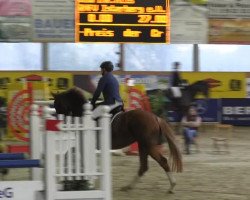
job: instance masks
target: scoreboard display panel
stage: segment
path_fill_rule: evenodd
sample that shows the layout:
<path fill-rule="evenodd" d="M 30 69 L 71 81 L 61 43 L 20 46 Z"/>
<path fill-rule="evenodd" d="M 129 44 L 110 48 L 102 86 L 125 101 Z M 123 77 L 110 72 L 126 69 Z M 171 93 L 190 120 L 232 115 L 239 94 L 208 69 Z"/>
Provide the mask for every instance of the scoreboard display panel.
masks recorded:
<path fill-rule="evenodd" d="M 129 43 L 170 43 L 170 9 L 169 0 L 76 0 L 75 9 L 75 42 L 106 42 Z"/>

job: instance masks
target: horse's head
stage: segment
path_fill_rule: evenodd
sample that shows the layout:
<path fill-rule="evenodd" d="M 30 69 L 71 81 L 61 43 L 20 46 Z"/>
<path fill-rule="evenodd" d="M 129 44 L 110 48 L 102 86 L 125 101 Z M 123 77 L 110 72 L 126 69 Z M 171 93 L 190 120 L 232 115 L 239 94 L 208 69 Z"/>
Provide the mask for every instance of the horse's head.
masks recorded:
<path fill-rule="evenodd" d="M 203 95 L 204 96 L 208 99 L 209 97 L 209 83 L 205 81 L 201 80 L 202 81 L 198 81 L 194 83 L 189 86 L 188 85 L 188 89 L 192 95 L 192 96 L 194 99 L 196 95 L 199 94 Z"/>
<path fill-rule="evenodd" d="M 70 109 L 69 111 L 67 104 L 66 106 L 65 100 L 62 99 L 64 98 L 62 94 L 63 93 L 51 93 L 54 99 L 54 107 L 56 111 L 57 114 L 69 115 L 70 113 Z"/>
<path fill-rule="evenodd" d="M 52 93 L 52 95 L 54 98 L 54 108 L 56 109 L 56 113 L 59 114 L 69 115 L 78 116 L 82 116 L 83 110 L 83 104 L 87 103 L 87 101 L 83 94 L 83 91 L 79 88 L 75 87 L 61 93 L 57 93 L 57 94 Z"/>

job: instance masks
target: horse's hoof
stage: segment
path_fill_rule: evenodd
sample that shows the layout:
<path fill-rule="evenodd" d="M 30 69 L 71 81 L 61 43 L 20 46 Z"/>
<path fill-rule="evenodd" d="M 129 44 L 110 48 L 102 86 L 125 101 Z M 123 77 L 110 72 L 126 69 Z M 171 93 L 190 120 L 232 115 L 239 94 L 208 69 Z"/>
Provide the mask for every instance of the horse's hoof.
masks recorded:
<path fill-rule="evenodd" d="M 117 156 L 125 156 L 126 155 L 122 150 L 118 150 L 113 152 L 112 151 L 112 155 Z"/>
<path fill-rule="evenodd" d="M 168 193 L 172 194 L 176 193 L 172 190 L 169 190 Z"/>
<path fill-rule="evenodd" d="M 122 191 L 128 191 L 132 189 L 132 187 L 130 186 L 124 186 L 126 187 L 122 187 L 121 190 Z"/>
<path fill-rule="evenodd" d="M 127 154 L 121 153 L 112 153 L 112 155 L 117 156 L 125 156 Z"/>
<path fill-rule="evenodd" d="M 171 185 L 172 190 L 176 185 L 176 182 L 173 182 Z"/>
<path fill-rule="evenodd" d="M 173 194 L 174 194 L 174 187 L 176 186 L 176 182 L 174 182 L 171 184 L 171 188 L 170 186 L 168 193 Z"/>

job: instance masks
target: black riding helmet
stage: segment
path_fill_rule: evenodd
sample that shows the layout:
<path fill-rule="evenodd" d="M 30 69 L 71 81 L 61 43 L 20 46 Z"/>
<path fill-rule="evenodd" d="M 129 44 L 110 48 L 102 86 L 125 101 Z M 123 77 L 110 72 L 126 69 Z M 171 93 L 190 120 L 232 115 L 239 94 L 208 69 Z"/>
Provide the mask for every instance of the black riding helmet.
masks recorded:
<path fill-rule="evenodd" d="M 114 67 L 112 62 L 110 61 L 107 61 L 103 62 L 100 66 L 100 68 L 104 69 L 108 72 L 109 72 L 113 71 Z"/>
<path fill-rule="evenodd" d="M 176 69 L 178 69 L 181 65 L 181 63 L 179 62 L 174 62 L 173 64 L 173 68 Z"/>

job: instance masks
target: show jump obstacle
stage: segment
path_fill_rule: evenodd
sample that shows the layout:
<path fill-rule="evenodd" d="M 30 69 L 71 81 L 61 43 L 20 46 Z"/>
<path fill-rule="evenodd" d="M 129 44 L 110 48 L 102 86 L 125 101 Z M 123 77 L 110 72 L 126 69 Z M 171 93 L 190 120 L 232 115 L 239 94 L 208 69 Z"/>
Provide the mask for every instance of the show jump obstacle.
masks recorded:
<path fill-rule="evenodd" d="M 44 106 L 42 117 L 39 113 L 39 105 L 32 105 L 32 110 L 30 118 L 30 126 L 31 156 L 31 160 L 26 160 L 22 154 L 1 154 L 0 157 L 1 160 L 0 167 L 13 167 L 17 168 L 24 167 L 30 167 L 32 172 L 32 181 L 4 181 L 0 182 L 0 199 L 23 200 L 78 200 L 82 199 L 91 200 L 112 200 L 111 180 L 110 147 L 110 122 L 109 107 L 104 107 L 102 115 L 97 123 L 92 118 L 91 104 L 84 104 L 84 114 L 83 118 L 66 116 L 60 116 L 58 121 L 54 116 L 55 110 Z M 96 149 L 97 137 L 100 141 L 100 154 L 96 154 Z M 67 183 L 76 183 L 74 187 L 67 188 Z M 89 187 L 81 187 L 84 183 L 88 183 Z M 30 166 L 26 163 L 33 162 Z"/>

